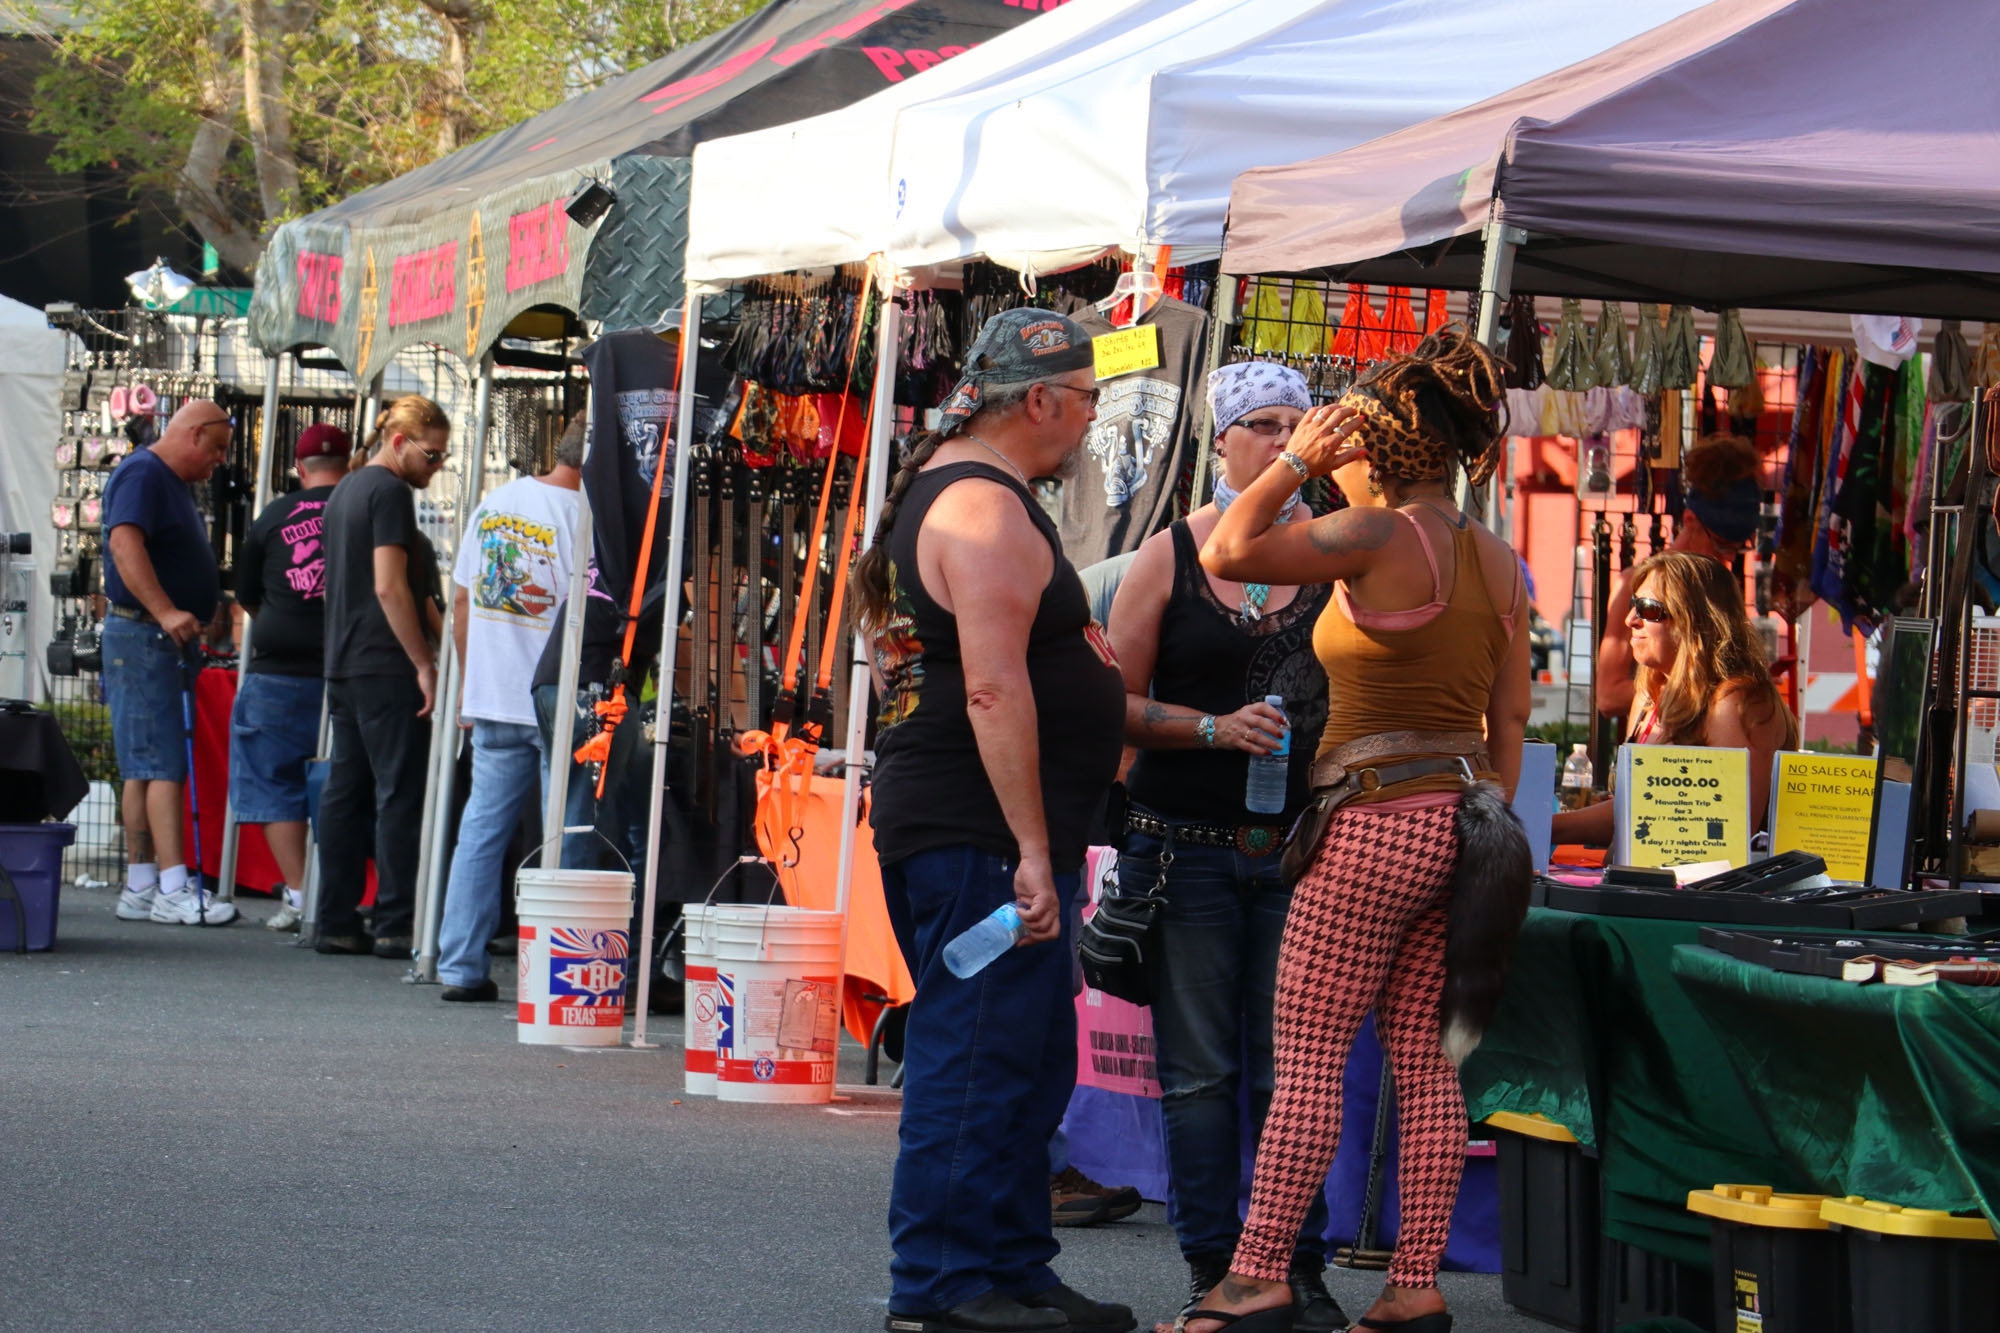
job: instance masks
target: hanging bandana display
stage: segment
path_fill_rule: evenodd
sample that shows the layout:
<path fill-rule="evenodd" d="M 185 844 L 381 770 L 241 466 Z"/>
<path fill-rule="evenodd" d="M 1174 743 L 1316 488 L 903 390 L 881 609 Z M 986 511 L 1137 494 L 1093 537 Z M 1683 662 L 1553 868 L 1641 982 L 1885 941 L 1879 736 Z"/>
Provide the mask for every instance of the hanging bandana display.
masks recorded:
<path fill-rule="evenodd" d="M 1605 301 L 1601 306 L 1593 351 L 1593 361 L 1597 384 L 1604 388 L 1629 385 L 1632 375 L 1631 356 L 1621 302 Z"/>

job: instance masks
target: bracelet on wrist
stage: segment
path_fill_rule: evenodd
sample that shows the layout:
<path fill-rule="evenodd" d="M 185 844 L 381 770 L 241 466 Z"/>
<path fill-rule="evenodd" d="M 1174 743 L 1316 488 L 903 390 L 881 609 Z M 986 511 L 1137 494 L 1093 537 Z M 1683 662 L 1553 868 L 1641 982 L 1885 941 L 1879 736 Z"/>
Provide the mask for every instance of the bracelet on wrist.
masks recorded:
<path fill-rule="evenodd" d="M 1300 456 L 1288 449 L 1280 453 L 1278 460 L 1286 465 L 1296 473 L 1302 482 L 1310 478 L 1310 469 L 1308 465 Z"/>
<path fill-rule="evenodd" d="M 1203 715 L 1196 723 L 1196 733 L 1206 748 L 1213 749 L 1216 745 L 1216 719 L 1214 715 Z"/>

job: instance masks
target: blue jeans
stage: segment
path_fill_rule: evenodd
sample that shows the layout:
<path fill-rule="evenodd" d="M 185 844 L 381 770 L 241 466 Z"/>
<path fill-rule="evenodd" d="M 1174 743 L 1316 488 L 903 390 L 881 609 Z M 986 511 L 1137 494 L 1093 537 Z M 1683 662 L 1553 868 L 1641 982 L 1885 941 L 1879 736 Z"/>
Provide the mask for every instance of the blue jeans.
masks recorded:
<path fill-rule="evenodd" d="M 475 719 L 472 728 L 473 760 L 471 786 L 450 868 L 440 933 L 438 978 L 446 986 L 475 986 L 488 976 L 487 947 L 501 915 L 503 859 L 525 802 L 539 799 L 543 789 L 543 749 L 538 729 L 528 725 Z"/>
<path fill-rule="evenodd" d="M 1243 1107 L 1246 1080 L 1252 1144 L 1260 1132 L 1275 1084 L 1272 1027 L 1277 962 L 1292 893 L 1280 880 L 1278 856 L 1250 857 L 1232 849 L 1176 843 L 1163 887 L 1169 904 L 1162 915 L 1159 947 L 1150 962 L 1154 1030 L 1169 1167 L 1169 1219 L 1185 1256 L 1230 1255 L 1240 1232 L 1243 1179 Z M 1119 865 L 1120 887 L 1136 893 L 1161 881 L 1162 839 L 1135 832 L 1128 834 Z M 1316 1195 L 1301 1230 L 1299 1249 L 1323 1257 L 1327 1207 L 1323 1191 Z"/>
<path fill-rule="evenodd" d="M 307 816 L 306 763 L 317 753 L 324 681 L 316 676 L 295 676 L 266 672 L 245 673 L 233 706 L 230 734 L 230 797 L 240 823 L 251 824 L 305 820 Z"/>
<path fill-rule="evenodd" d="M 995 1289 L 1013 1296 L 1031 1295 L 1059 1284 L 1049 1264 L 1060 1250 L 1052 1233 L 1048 1175 L 1050 1142 L 1074 1089 L 1076 1040 L 1069 913 L 1080 879 L 1075 871 L 1054 877 L 1063 908 L 1062 939 L 1013 949 L 970 979 L 954 978 L 942 961 L 943 946 L 1013 897 L 1013 864 L 966 845 L 923 852 L 881 867 L 889 915 L 917 988 L 909 1013 L 904 1062 L 905 1086 L 889 1214 L 892 1249 L 890 1311 L 910 1315 L 939 1313 Z"/>
<path fill-rule="evenodd" d="M 111 614 L 102 621 L 102 655 L 103 677 L 120 777 L 125 781 L 186 781 L 188 770 L 188 719 L 191 706 L 184 693 L 191 688 L 198 643 L 182 649 L 158 626 Z"/>

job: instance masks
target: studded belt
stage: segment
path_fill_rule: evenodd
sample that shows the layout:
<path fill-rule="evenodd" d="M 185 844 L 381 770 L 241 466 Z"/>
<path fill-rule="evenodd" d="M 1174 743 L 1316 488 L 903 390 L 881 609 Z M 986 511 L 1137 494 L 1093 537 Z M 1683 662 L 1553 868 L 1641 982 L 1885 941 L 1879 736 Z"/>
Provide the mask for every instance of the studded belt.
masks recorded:
<path fill-rule="evenodd" d="M 1128 809 L 1127 829 L 1192 845 L 1230 848 L 1250 857 L 1259 857 L 1275 854 L 1283 843 L 1286 830 L 1281 826 L 1246 825 L 1228 826 L 1169 820 L 1135 805 Z"/>

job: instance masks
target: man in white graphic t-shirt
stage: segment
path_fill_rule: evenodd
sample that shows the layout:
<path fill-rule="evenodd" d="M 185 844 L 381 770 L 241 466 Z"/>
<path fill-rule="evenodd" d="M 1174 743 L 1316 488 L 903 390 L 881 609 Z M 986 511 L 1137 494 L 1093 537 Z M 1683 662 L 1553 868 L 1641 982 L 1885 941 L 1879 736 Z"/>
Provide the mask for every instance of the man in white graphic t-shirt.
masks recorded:
<path fill-rule="evenodd" d="M 472 730 L 473 778 L 451 864 L 443 914 L 438 971 L 445 1001 L 493 1001 L 499 994 L 488 973 L 487 947 L 500 917 L 503 856 L 524 804 L 539 801 L 546 768 L 532 701 L 531 674 L 556 623 L 556 609 L 569 578 L 579 504 L 585 418 L 579 413 L 564 431 L 552 470 L 544 476 L 514 480 L 488 495 L 466 524 L 454 569 L 454 635 L 463 677 L 460 724 Z"/>

